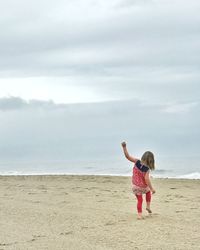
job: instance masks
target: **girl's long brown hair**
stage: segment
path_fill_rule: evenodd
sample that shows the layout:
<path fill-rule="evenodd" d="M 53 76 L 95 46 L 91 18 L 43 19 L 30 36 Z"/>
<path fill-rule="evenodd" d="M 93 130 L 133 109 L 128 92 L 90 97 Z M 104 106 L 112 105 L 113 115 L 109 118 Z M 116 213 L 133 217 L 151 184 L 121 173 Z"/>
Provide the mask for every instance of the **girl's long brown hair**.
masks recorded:
<path fill-rule="evenodd" d="M 153 153 L 149 151 L 146 151 L 142 156 L 141 161 L 146 165 L 152 170 L 156 169 L 155 168 L 155 162 Z"/>

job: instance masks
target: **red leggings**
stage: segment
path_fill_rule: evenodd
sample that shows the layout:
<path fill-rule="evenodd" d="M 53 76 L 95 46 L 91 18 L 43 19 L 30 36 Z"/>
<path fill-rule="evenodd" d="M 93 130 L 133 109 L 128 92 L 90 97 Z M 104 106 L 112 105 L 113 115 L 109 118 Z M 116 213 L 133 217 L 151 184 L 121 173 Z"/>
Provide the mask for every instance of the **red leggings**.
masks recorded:
<path fill-rule="evenodd" d="M 142 195 L 136 195 L 138 203 L 137 201 L 137 207 L 138 213 L 142 213 L 142 209 L 143 197 Z M 146 202 L 151 202 L 151 192 L 150 191 L 146 193 Z"/>

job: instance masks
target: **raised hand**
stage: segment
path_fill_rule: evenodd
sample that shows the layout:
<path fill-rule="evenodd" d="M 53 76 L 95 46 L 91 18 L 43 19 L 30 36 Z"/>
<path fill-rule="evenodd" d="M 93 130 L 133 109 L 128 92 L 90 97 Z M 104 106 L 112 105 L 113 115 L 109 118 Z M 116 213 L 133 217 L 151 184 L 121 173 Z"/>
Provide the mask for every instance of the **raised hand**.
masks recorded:
<path fill-rule="evenodd" d="M 122 147 L 126 147 L 126 142 L 123 142 L 121 143 Z"/>

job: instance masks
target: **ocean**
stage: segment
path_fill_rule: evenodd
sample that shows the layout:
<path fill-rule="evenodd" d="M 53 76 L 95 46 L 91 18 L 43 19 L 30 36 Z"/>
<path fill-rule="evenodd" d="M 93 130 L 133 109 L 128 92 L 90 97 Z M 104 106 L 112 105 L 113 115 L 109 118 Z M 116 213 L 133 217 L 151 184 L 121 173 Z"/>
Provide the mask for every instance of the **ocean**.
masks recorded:
<path fill-rule="evenodd" d="M 41 160 L 24 160 L 4 161 L 6 160 L 0 162 L 0 175 L 100 175 L 127 176 L 131 176 L 133 164 L 122 157 L 117 159 L 92 159 L 88 160 L 84 159 L 80 160 L 53 160 L 49 161 Z M 156 164 L 156 169 L 150 173 L 155 178 L 173 178 L 196 179 L 200 179 L 200 157 L 195 156 L 191 157 L 170 157 L 165 156 L 157 159 Z"/>

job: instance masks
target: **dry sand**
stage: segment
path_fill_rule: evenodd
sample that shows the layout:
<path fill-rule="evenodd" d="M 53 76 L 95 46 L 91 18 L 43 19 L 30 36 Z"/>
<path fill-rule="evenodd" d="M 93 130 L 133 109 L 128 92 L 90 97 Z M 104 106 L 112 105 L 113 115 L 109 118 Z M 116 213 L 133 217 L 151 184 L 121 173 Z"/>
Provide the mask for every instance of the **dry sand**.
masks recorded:
<path fill-rule="evenodd" d="M 146 219 L 139 222 L 136 218 L 136 200 L 131 191 L 131 177 L 85 176 L 31 176 L 5 177 L 0 177 L 0 249 L 39 250 L 47 249 L 54 250 L 60 249 L 73 250 L 94 250 L 113 249 L 117 250 L 142 249 L 168 249 L 192 249 L 196 250 L 200 248 L 200 180 L 153 179 L 152 182 L 157 192 L 153 197 L 152 204 L 153 215 L 148 217 L 145 211 Z"/>

